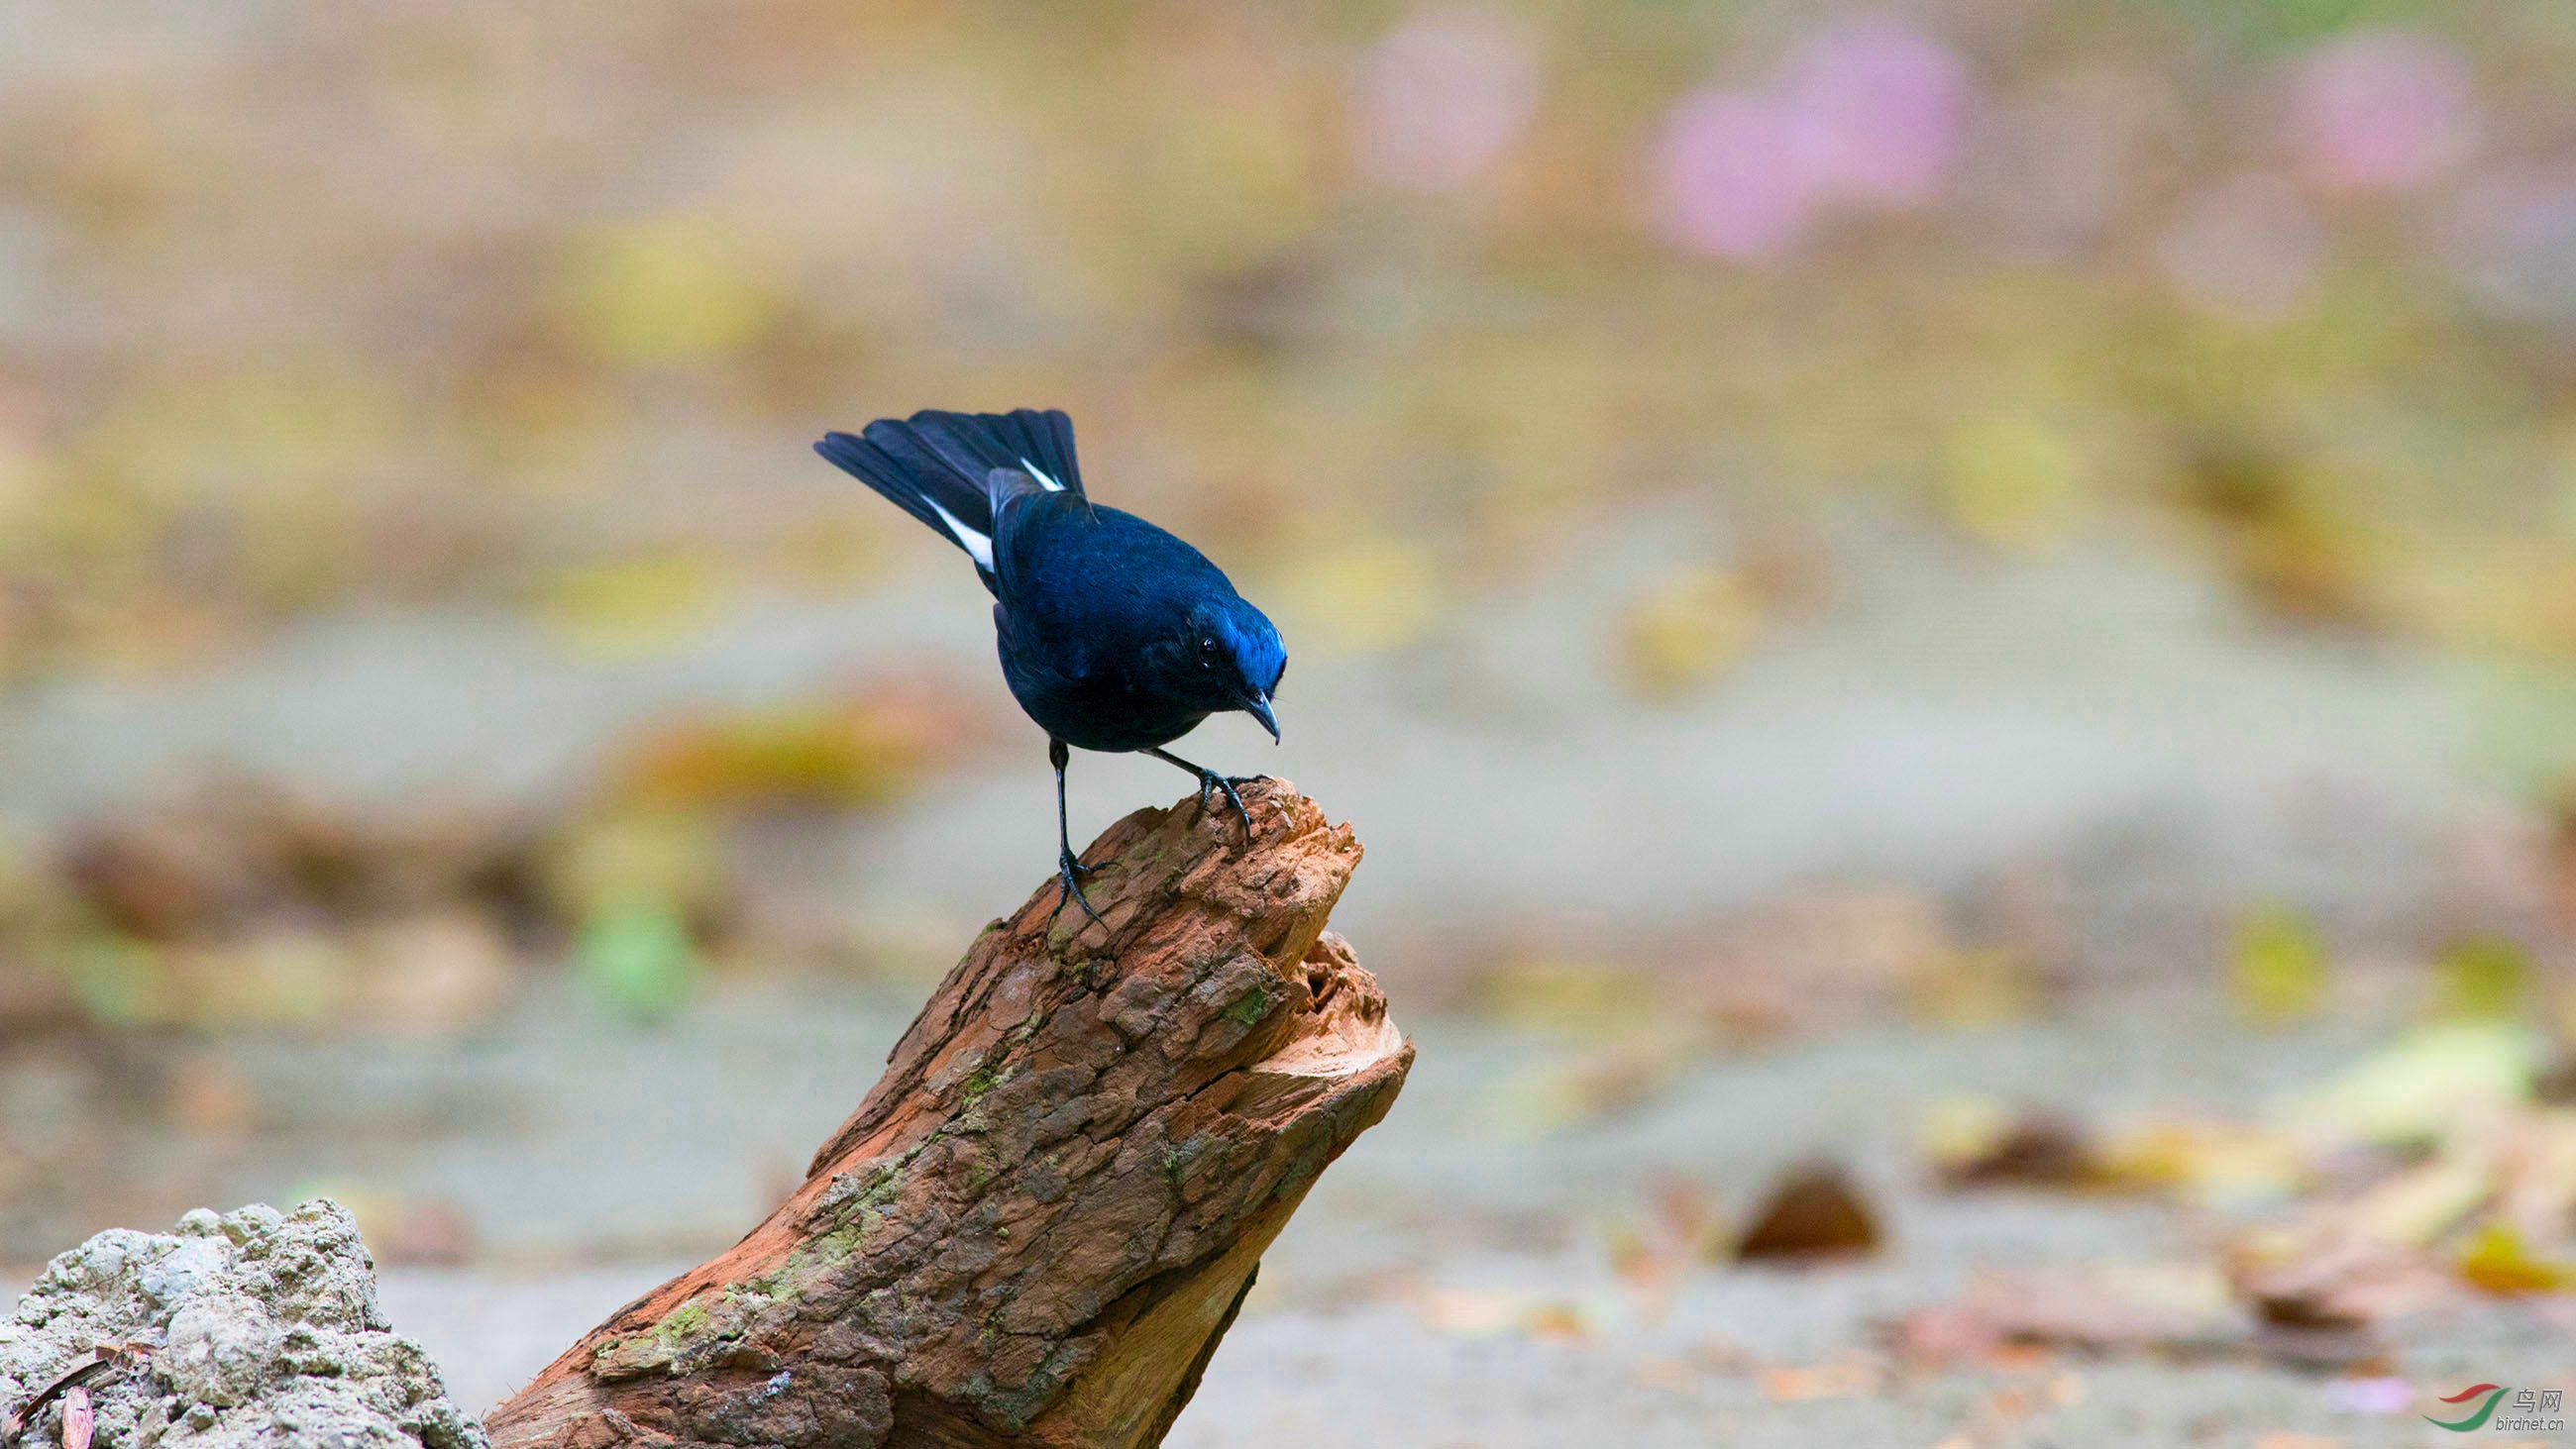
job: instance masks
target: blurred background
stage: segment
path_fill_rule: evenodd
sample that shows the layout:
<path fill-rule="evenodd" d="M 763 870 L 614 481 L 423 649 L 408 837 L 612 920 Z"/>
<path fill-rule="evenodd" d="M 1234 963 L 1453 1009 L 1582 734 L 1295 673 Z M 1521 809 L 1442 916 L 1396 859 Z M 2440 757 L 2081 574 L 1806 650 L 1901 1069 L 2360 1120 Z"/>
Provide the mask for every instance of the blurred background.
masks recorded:
<path fill-rule="evenodd" d="M 921 407 L 1069 409 L 1094 493 L 1191 537 L 1284 627 L 1283 747 L 1229 717 L 1183 747 L 1212 766 L 1291 777 L 1370 849 L 1338 918 L 1424 1048 L 1404 1101 L 1314 1192 L 1174 1443 L 1306 1443 L 1363 1402 L 1390 1444 L 1743 1443 L 2420 1443 L 2429 1395 L 2576 1379 L 2576 1069 L 2576 43 L 2576 9 L 2554 0 L 1958 0 L 1388 4 L 252 3 L 14 0 L 0 31 L 0 1261 L 35 1266 L 96 1228 L 330 1191 L 364 1219 L 394 1313 L 480 1408 L 641 1287 L 729 1242 L 790 1187 L 940 971 L 1049 872 L 1048 771 L 995 670 L 982 592 L 946 546 L 806 451 L 819 432 Z M 1073 771 L 1076 839 L 1183 790 L 1166 766 L 1085 756 Z"/>

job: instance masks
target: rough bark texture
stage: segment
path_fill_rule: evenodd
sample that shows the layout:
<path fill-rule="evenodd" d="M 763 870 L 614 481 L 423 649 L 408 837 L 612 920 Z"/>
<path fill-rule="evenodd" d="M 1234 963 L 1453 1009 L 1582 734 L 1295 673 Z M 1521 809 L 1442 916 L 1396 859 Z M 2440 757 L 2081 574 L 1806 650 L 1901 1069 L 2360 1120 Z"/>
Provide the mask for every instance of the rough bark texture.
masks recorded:
<path fill-rule="evenodd" d="M 1157 1444 L 1189 1396 L 1271 1241 L 1321 1169 L 1388 1110 L 1413 1059 L 1373 979 L 1324 926 L 1362 851 L 1292 787 L 1266 782 L 1243 792 L 1254 822 L 1250 845 L 1230 810 L 1143 810 L 1111 827 L 1086 855 L 1103 866 L 1086 887 L 1108 931 L 1066 908 L 1050 925 L 1054 885 L 985 930 L 896 1046 L 881 1081 L 814 1159 L 807 1183 L 732 1250 L 633 1303 L 589 1334 L 486 1421 L 495 1449 L 606 1449 L 618 1443 L 821 1446 L 1121 1446 Z"/>

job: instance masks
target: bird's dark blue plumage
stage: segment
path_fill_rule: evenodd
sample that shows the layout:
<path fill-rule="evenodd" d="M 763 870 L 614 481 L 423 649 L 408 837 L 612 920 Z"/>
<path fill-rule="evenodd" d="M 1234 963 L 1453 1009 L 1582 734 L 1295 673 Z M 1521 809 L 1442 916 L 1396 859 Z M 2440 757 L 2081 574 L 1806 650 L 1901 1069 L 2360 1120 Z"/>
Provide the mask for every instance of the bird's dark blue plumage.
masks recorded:
<path fill-rule="evenodd" d="M 1285 667 L 1284 647 L 1270 620 L 1238 594 L 1221 570 L 1181 539 L 1129 513 L 1092 503 L 1084 492 L 1065 413 L 1023 409 L 1000 415 L 930 411 L 870 423 L 860 434 L 828 433 L 815 450 L 965 550 L 996 601 L 993 610 L 1003 675 L 1018 703 L 1048 733 L 1059 802 L 1060 866 L 1066 895 L 1088 911 L 1064 819 L 1066 747 L 1153 754 L 1198 776 L 1202 806 L 1218 790 L 1243 814 L 1238 777 L 1225 777 L 1162 749 L 1214 713 L 1242 710 L 1279 735 L 1271 700 Z"/>

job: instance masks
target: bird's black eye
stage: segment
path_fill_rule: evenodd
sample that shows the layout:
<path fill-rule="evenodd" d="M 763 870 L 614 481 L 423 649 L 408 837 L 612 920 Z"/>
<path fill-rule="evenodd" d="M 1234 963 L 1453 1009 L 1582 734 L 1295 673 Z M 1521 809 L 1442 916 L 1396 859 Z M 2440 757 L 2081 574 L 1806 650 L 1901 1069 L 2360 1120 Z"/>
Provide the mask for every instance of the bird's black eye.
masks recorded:
<path fill-rule="evenodd" d="M 1218 640 L 1213 637 L 1202 637 L 1196 645 L 1202 660 L 1213 662 L 1220 655 L 1220 645 Z"/>

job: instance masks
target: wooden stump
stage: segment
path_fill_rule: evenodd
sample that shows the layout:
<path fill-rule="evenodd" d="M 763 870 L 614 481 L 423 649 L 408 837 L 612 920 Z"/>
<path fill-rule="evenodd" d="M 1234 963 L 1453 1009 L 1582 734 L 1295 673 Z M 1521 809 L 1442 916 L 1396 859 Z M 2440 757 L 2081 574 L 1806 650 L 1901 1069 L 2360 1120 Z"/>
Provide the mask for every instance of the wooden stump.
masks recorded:
<path fill-rule="evenodd" d="M 1285 783 L 1245 789 L 1251 843 L 1230 810 L 1143 810 L 1114 825 L 1086 855 L 1103 866 L 1085 887 L 1109 929 L 1057 905 L 1052 883 L 979 938 L 911 1025 L 860 1108 L 815 1156 L 806 1183 L 733 1249 L 629 1305 L 583 1338 L 486 1421 L 495 1449 L 606 1449 L 621 1442 L 852 1449 L 858 1446 L 1137 1446 L 1158 1444 L 1191 1393 L 1253 1279 L 1259 1258 L 1321 1170 L 1391 1106 L 1413 1058 L 1375 982 L 1324 924 L 1362 853 L 1355 840 Z"/>

